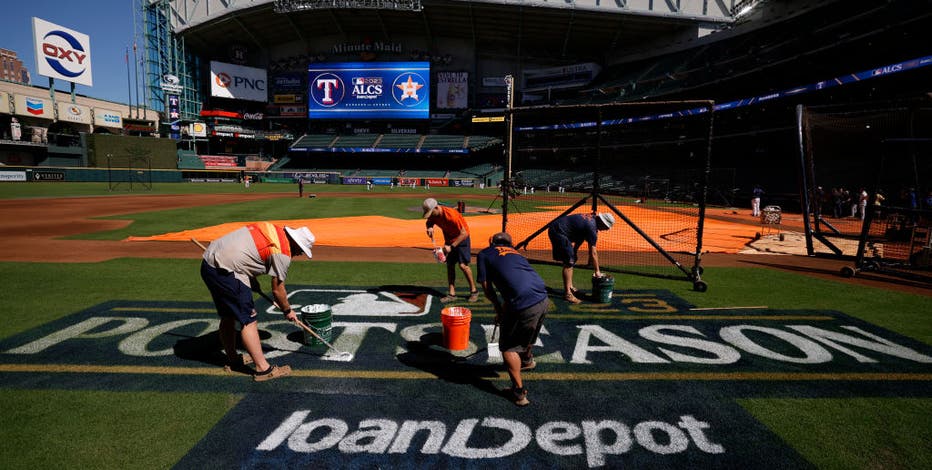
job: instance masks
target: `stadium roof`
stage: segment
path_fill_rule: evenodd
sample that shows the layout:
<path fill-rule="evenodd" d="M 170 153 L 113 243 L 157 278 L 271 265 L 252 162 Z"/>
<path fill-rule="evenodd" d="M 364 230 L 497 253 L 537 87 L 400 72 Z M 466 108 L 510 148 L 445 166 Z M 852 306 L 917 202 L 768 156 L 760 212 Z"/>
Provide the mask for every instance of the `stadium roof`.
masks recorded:
<path fill-rule="evenodd" d="M 185 38 L 188 47 L 208 51 L 235 38 L 249 45 L 263 49 L 298 40 L 306 40 L 312 37 L 338 36 L 370 38 L 374 40 L 394 40 L 393 36 L 461 39 L 469 41 L 482 53 L 539 58 L 603 59 L 607 54 L 636 53 L 638 48 L 660 39 L 669 41 L 671 37 L 696 37 L 700 27 L 718 27 L 733 22 L 730 13 L 721 7 L 734 2 L 690 1 L 668 2 L 573 2 L 569 8 L 562 2 L 524 1 L 502 1 L 422 0 L 420 11 L 408 11 L 349 7 L 354 0 L 325 2 L 348 6 L 277 13 L 274 1 L 228 1 L 208 9 L 210 2 L 194 2 L 190 0 L 176 0 L 172 2 L 174 30 Z M 634 3 L 650 5 L 639 9 Z M 611 4 L 612 8 L 596 7 Z"/>

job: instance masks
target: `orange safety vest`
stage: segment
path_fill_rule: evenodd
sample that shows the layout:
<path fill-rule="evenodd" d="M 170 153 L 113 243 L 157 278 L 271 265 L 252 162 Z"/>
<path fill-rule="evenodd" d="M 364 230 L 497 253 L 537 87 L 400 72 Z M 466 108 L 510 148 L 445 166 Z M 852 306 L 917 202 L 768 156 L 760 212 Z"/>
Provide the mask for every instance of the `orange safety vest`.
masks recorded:
<path fill-rule="evenodd" d="M 254 223 L 246 226 L 249 232 L 252 237 L 258 252 L 263 262 L 268 262 L 270 255 L 280 253 L 291 257 L 290 243 L 283 228 L 267 222 Z"/>

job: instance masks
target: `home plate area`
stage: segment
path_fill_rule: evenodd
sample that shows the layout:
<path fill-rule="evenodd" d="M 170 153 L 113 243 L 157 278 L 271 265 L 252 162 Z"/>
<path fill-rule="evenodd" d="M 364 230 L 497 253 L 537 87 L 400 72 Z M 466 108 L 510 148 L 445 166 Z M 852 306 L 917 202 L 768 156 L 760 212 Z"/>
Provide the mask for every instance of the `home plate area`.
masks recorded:
<path fill-rule="evenodd" d="M 110 301 L 0 341 L 0 378 L 7 387 L 230 392 L 245 396 L 178 464 L 184 468 L 315 466 L 345 467 L 480 466 L 490 463 L 503 468 L 573 467 L 695 468 L 808 467 L 800 456 L 735 402 L 742 397 L 930 396 L 932 347 L 838 312 L 757 308 L 698 310 L 666 290 L 617 292 L 607 303 L 568 304 L 556 297 L 534 351 L 537 367 L 523 374 L 531 405 L 517 408 L 501 392 L 510 385 L 497 350 L 491 350 L 494 313 L 489 302 L 456 304 L 471 311 L 466 349 L 450 351 L 436 290 L 407 286 L 352 287 L 297 286 L 290 295 L 291 304 L 333 347 L 319 344 L 266 303 L 258 303 L 260 332 L 270 362 L 292 366 L 293 376 L 262 383 L 253 382 L 247 372 L 224 372 L 216 331 L 219 322 L 211 303 Z"/>

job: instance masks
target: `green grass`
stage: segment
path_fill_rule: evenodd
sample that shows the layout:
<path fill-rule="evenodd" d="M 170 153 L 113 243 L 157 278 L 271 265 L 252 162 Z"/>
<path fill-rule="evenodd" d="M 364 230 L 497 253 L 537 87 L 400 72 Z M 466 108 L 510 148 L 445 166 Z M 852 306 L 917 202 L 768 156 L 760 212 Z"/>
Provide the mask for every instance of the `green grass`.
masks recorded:
<path fill-rule="evenodd" d="M 4 403 L 4 412 L 0 414 L 0 461 L 5 469 L 70 468 L 106 469 L 145 469 L 170 468 L 240 400 L 240 396 L 223 393 L 178 393 L 36 390 L 14 390 L 0 389 L 0 402 Z"/>
<path fill-rule="evenodd" d="M 932 427 L 928 424 L 932 416 L 932 399 L 882 398 L 857 398 L 835 399 L 738 399 L 741 405 L 819 468 L 832 469 L 874 468 L 879 469 L 905 469 L 932 468 Z"/>

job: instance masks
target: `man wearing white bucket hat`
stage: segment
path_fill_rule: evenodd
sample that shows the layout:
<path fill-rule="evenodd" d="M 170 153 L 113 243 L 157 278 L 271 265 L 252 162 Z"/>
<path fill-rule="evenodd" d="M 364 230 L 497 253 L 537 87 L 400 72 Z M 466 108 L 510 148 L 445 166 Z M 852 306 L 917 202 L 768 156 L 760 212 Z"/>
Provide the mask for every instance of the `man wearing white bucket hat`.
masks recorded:
<path fill-rule="evenodd" d="M 235 322 L 241 324 L 240 338 L 257 370 L 254 375 L 255 381 L 263 381 L 290 375 L 290 366 L 273 366 L 268 363 L 263 354 L 258 331 L 257 319 L 251 287 L 259 291 L 256 276 L 267 274 L 271 276 L 271 290 L 274 300 L 289 321 L 297 322 L 297 316 L 290 306 L 285 285 L 285 280 L 293 257 L 305 254 L 310 258 L 315 237 L 307 227 L 285 227 L 266 222 L 257 222 L 233 231 L 213 241 L 204 252 L 201 268 L 201 275 L 213 298 L 217 311 L 221 318 L 219 336 L 229 365 L 236 368 L 246 362 L 246 357 L 237 355 Z"/>
<path fill-rule="evenodd" d="M 506 391 L 513 402 L 520 406 L 528 406 L 527 391 L 520 374 L 522 370 L 533 369 L 536 365 L 531 350 L 540 332 L 545 314 L 551 306 L 544 281 L 530 265 L 526 258 L 513 248 L 511 235 L 501 231 L 490 238 L 490 246 L 477 254 L 477 280 L 483 287 L 485 295 L 492 303 L 496 313 L 495 321 L 501 326 L 498 346 L 512 382 L 512 388 Z M 502 294 L 499 300 L 496 288 Z"/>
<path fill-rule="evenodd" d="M 598 232 L 610 229 L 615 222 L 614 217 L 611 213 L 599 213 L 595 214 L 573 214 L 560 217 L 551 222 L 548 232 L 552 247 L 552 256 L 555 261 L 560 261 L 563 265 L 562 275 L 563 279 L 565 300 L 574 304 L 582 303 L 575 295 L 576 290 L 573 284 L 573 269 L 577 261 L 577 253 L 583 242 L 587 242 L 589 249 L 589 259 L 594 270 L 594 277 L 601 277 L 597 247 Z"/>

